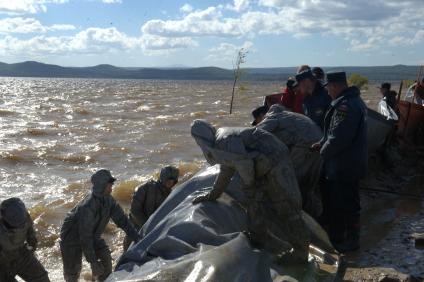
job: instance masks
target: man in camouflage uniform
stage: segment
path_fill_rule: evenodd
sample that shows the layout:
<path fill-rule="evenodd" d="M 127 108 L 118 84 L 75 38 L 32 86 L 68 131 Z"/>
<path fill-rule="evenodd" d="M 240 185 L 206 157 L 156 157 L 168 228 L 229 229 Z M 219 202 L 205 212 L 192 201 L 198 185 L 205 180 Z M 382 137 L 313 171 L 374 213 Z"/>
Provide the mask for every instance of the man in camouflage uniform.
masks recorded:
<path fill-rule="evenodd" d="M 157 181 L 152 180 L 137 188 L 134 193 L 132 198 L 130 212 L 130 219 L 137 230 L 140 230 L 145 223 L 149 218 L 159 207 L 165 200 L 171 192 L 173 187 L 177 184 L 179 175 L 179 170 L 172 166 L 166 166 L 161 170 L 159 178 Z M 132 242 L 131 237 L 126 236 L 124 240 L 124 251 L 126 251 Z"/>
<path fill-rule="evenodd" d="M 14 276 L 18 276 L 25 281 L 38 282 L 49 282 L 48 274 L 36 257 L 34 253 L 37 247 L 37 241 L 32 220 L 23 202 L 18 198 L 10 198 L 1 202 L 0 209 L 0 281 L 16 281 Z"/>
<path fill-rule="evenodd" d="M 272 105 L 264 119 L 257 127 L 272 133 L 284 143 L 290 149 L 290 155 L 296 174 L 297 179 L 302 196 L 303 209 L 315 218 L 321 216 L 322 208 L 321 198 L 318 187 L 322 164 L 321 156 L 317 153 L 310 150 L 310 146 L 320 140 L 323 134 L 320 128 L 310 119 L 303 115 L 285 110 L 284 106 L 276 105 Z"/>
<path fill-rule="evenodd" d="M 93 186 L 91 195 L 89 195 L 70 211 L 66 217 L 62 226 L 60 236 L 61 240 L 60 244 L 62 255 L 65 281 L 69 282 L 78 281 L 82 265 L 82 254 L 90 264 L 94 278 L 103 281 L 108 277 L 112 270 L 112 264 L 111 253 L 105 242 L 101 237 L 110 219 L 135 241 L 139 241 L 139 236 L 136 230 L 124 213 L 120 206 L 111 195 L 113 182 L 117 179 L 112 177 L 111 173 L 107 170 L 101 169 L 91 176 L 91 181 Z"/>
<path fill-rule="evenodd" d="M 220 171 L 211 191 L 196 198 L 193 202 L 212 201 L 218 199 L 228 186 L 232 177 L 237 173 L 241 177 L 243 190 L 247 198 L 248 229 L 252 243 L 258 247 L 269 250 L 277 256 L 279 252 L 284 253 L 286 245 L 283 239 L 270 235 L 271 226 L 267 225 L 268 221 L 262 209 L 268 207 L 264 205 L 264 198 L 271 203 L 269 209 L 278 221 L 279 227 L 283 229 L 287 240 L 292 246 L 294 251 L 290 257 L 290 261 L 303 263 L 307 261 L 309 242 L 309 234 L 301 216 L 302 202 L 294 170 L 290 160 L 288 148 L 272 134 L 257 128 L 221 128 L 217 130 L 204 120 L 195 120 L 191 127 L 191 133 L 196 142 L 200 146 L 207 161 L 210 165 L 220 164 Z"/>
<path fill-rule="evenodd" d="M 325 126 L 324 135 L 320 142 L 313 145 L 312 149 L 319 150 L 324 162 L 324 169 L 326 180 L 326 194 L 324 204 L 329 209 L 330 238 L 335 248 L 341 252 L 353 251 L 359 248 L 360 228 L 360 209 L 359 180 L 366 175 L 368 158 L 367 145 L 367 107 L 360 97 L 360 90 L 356 87 L 348 87 L 345 72 L 333 72 L 327 74 L 328 83 L 327 88 L 333 100 L 325 118 Z"/>

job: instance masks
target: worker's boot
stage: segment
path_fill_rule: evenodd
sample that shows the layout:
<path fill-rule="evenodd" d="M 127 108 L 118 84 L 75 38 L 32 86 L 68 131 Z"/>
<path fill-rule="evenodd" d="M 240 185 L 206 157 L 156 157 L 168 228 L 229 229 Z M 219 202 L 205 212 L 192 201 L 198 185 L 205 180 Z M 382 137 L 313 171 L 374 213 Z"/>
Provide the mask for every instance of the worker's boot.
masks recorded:
<path fill-rule="evenodd" d="M 343 216 L 332 213 L 330 220 L 329 229 L 329 236 L 330 240 L 334 247 L 344 242 L 346 238 L 346 224 Z"/>
<path fill-rule="evenodd" d="M 343 253 L 352 252 L 358 250 L 360 247 L 360 223 L 359 218 L 350 218 L 347 223 L 346 238 L 343 242 L 339 244 L 335 244 L 335 248 L 340 252 Z"/>

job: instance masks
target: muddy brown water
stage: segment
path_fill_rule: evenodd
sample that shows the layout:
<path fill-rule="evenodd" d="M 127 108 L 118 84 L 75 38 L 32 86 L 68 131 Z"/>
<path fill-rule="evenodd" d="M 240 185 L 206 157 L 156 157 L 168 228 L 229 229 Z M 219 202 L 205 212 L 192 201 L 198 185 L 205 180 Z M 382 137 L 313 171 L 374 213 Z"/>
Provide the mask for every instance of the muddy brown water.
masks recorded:
<path fill-rule="evenodd" d="M 187 179 L 205 165 L 199 149 L 189 134 L 189 126 L 193 119 L 200 118 L 208 120 L 218 126 L 249 126 L 251 120 L 250 111 L 262 102 L 264 95 L 279 91 L 281 84 L 277 82 L 253 82 L 244 84 L 244 90 L 235 95 L 235 114 L 228 116 L 230 94 L 232 85 L 231 81 L 165 81 L 143 80 L 51 79 L 16 78 L 0 78 L 0 201 L 12 196 L 22 198 L 28 207 L 35 222 L 40 244 L 37 254 L 49 272 L 52 281 L 62 281 L 62 268 L 58 243 L 58 236 L 61 223 L 65 215 L 90 189 L 89 178 L 93 172 L 100 168 L 109 168 L 118 179 L 112 195 L 127 209 L 133 189 L 139 184 L 157 175 L 161 166 L 168 164 L 178 165 L 182 173 L 182 180 Z M 121 254 L 122 232 L 110 223 L 105 236 L 112 249 L 114 259 Z M 374 108 L 379 98 L 378 91 L 374 86 L 362 94 L 369 106 Z M 82 277 L 89 279 L 88 268 L 85 264 Z"/>

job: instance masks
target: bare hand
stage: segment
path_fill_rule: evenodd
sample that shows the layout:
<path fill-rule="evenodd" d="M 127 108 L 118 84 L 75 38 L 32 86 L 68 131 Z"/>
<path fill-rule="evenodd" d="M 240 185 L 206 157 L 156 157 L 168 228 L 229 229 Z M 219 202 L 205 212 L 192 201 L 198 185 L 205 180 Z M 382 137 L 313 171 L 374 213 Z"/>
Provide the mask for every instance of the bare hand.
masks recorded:
<path fill-rule="evenodd" d="M 193 204 L 197 204 L 201 202 L 208 201 L 212 200 L 210 198 L 210 197 L 209 193 L 205 194 L 204 194 L 196 197 L 192 202 Z"/>

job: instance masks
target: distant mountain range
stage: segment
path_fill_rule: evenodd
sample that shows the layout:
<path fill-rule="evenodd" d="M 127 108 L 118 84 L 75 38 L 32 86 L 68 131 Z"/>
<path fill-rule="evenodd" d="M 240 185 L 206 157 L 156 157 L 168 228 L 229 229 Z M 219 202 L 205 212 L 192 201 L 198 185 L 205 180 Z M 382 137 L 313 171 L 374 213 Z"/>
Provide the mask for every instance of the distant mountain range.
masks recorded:
<path fill-rule="evenodd" d="M 0 76 L 13 77 L 44 77 L 67 78 L 96 78 L 119 79 L 155 79 L 178 80 L 233 80 L 233 70 L 214 67 L 200 67 L 196 68 L 180 67 L 156 68 L 130 67 L 132 68 L 118 67 L 105 64 L 89 67 L 65 67 L 32 61 L 28 61 L 20 63 L 10 64 L 0 62 Z M 394 66 L 350 67 L 323 67 L 325 71 L 334 70 L 344 70 L 349 74 L 354 73 L 358 73 L 368 78 L 370 82 L 395 81 L 399 81 L 402 79 L 416 79 L 419 67 L 415 66 L 396 65 Z M 249 68 L 243 69 L 242 80 L 273 81 L 284 81 L 296 72 L 296 68 L 292 67 L 280 67 L 278 68 Z"/>

